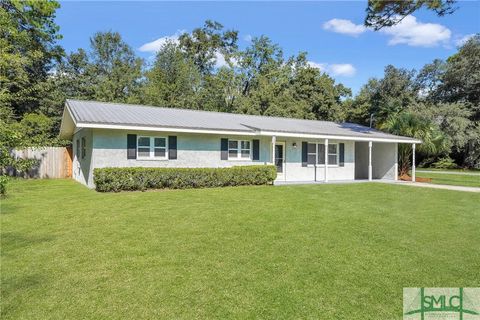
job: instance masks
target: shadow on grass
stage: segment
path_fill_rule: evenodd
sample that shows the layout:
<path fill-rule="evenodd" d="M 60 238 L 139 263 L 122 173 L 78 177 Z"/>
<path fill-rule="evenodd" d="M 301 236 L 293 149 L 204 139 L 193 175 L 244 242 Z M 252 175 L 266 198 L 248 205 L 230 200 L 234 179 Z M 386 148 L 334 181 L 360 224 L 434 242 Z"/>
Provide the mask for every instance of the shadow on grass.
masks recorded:
<path fill-rule="evenodd" d="M 14 250 L 37 245 L 46 242 L 54 241 L 54 237 L 50 235 L 25 235 L 21 233 L 15 232 L 3 232 L 1 235 L 2 252 L 2 256 L 8 256 L 10 252 Z"/>
<path fill-rule="evenodd" d="M 18 276 L 7 278 L 1 278 L 2 287 L 1 285 L 2 306 L 0 314 L 0 318 L 3 318 L 12 313 L 17 306 L 19 305 L 15 302 L 18 296 L 25 294 L 27 292 L 42 286 L 44 284 L 43 277 L 39 274 L 29 274 L 27 275 Z"/>
<path fill-rule="evenodd" d="M 11 203 L 5 204 L 5 202 L 4 201 L 8 198 L 6 197 L 2 197 L 4 198 L 0 198 L 1 203 L 0 214 L 0 215 L 4 216 L 5 215 L 10 215 L 18 211 L 19 205 L 15 205 Z"/>

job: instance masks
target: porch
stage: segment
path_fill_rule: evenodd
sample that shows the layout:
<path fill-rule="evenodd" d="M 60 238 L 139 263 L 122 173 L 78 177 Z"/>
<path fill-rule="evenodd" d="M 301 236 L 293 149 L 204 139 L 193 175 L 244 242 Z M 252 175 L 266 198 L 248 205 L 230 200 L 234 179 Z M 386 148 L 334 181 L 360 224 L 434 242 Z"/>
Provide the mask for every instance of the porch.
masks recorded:
<path fill-rule="evenodd" d="M 271 146 L 272 163 L 277 167 L 277 175 L 276 184 L 289 183 L 325 183 L 329 182 L 340 183 L 344 182 L 383 181 L 398 181 L 398 143 L 394 141 L 356 141 L 340 139 L 297 139 L 290 137 L 277 137 L 273 136 Z M 412 180 L 415 181 L 415 143 L 412 143 L 413 158 L 412 173 Z"/>

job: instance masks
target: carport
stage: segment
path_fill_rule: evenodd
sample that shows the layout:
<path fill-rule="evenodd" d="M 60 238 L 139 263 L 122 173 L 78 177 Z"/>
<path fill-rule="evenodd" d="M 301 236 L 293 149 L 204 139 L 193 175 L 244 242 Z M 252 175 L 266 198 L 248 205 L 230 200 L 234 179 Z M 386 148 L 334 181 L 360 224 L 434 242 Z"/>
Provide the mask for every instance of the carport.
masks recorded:
<path fill-rule="evenodd" d="M 355 180 L 398 180 L 398 142 L 356 141 L 355 144 Z M 416 144 L 412 142 L 412 181 L 415 182 L 415 148 Z"/>

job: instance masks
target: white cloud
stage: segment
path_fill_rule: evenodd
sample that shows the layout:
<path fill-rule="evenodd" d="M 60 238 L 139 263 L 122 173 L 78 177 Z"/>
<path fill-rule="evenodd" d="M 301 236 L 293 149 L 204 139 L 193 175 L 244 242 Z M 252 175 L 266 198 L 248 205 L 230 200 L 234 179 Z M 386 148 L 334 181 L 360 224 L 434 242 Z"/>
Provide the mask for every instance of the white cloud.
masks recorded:
<path fill-rule="evenodd" d="M 367 28 L 361 24 L 357 25 L 352 22 L 352 21 L 344 19 L 331 19 L 323 24 L 323 28 L 326 30 L 332 31 L 337 33 L 346 34 L 352 36 L 357 36 L 362 33 L 368 30 L 367 29 Z"/>
<path fill-rule="evenodd" d="M 159 51 L 166 43 L 170 41 L 176 43 L 178 42 L 178 39 L 181 34 L 185 33 L 185 30 L 178 30 L 174 35 L 166 36 L 157 39 L 151 42 L 146 43 L 142 45 L 139 49 L 139 51 L 144 52 L 150 52 L 155 53 Z"/>
<path fill-rule="evenodd" d="M 218 68 L 226 66 L 228 66 L 228 64 L 224 56 L 221 52 L 217 51 L 215 53 L 215 67 Z"/>
<path fill-rule="evenodd" d="M 474 36 L 476 35 L 474 34 L 470 34 L 466 35 L 462 37 L 458 37 L 456 41 L 455 42 L 456 46 L 460 46 L 459 47 L 466 43 L 468 40 Z"/>
<path fill-rule="evenodd" d="M 320 63 L 312 61 L 309 61 L 308 64 L 310 67 L 317 68 L 321 71 L 324 72 L 331 74 L 334 76 L 340 76 L 349 77 L 354 76 L 356 72 L 356 68 L 351 64 L 334 64 Z"/>
<path fill-rule="evenodd" d="M 251 42 L 253 38 L 252 35 L 248 34 L 246 35 L 245 35 L 243 39 L 247 42 Z"/>
<path fill-rule="evenodd" d="M 325 63 L 319 63 L 312 61 L 308 61 L 308 65 L 313 68 L 316 68 L 323 72 L 327 71 L 326 70 L 327 64 Z"/>
<path fill-rule="evenodd" d="M 440 44 L 448 45 L 451 37 L 451 31 L 443 25 L 431 23 L 421 23 L 413 16 L 407 16 L 398 24 L 394 26 L 382 29 L 382 33 L 392 36 L 392 37 L 389 41 L 389 45 L 406 44 L 411 46 L 430 47 L 438 46 Z"/>
<path fill-rule="evenodd" d="M 356 71 L 355 67 L 351 64 L 333 64 L 329 66 L 330 71 L 333 75 L 350 77 L 354 75 L 355 75 Z"/>

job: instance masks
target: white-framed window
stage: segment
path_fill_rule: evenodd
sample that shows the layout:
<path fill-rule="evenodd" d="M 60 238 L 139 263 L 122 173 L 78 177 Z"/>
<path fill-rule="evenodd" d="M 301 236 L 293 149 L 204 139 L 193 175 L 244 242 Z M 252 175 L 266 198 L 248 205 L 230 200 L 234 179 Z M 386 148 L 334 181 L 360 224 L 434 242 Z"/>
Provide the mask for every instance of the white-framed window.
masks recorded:
<path fill-rule="evenodd" d="M 87 138 L 83 137 L 81 139 L 81 159 L 84 159 L 86 156 L 86 139 Z"/>
<path fill-rule="evenodd" d="M 137 137 L 137 159 L 167 159 L 167 141 L 166 137 L 158 137 L 142 136 Z"/>
<path fill-rule="evenodd" d="M 329 144 L 328 147 L 328 164 L 331 165 L 338 165 L 338 164 L 339 154 L 338 156 L 339 149 L 338 144 Z"/>
<path fill-rule="evenodd" d="M 310 165 L 315 165 L 315 163 L 317 155 L 316 151 L 317 147 L 317 145 L 313 143 L 308 143 L 307 146 L 307 164 Z"/>
<path fill-rule="evenodd" d="M 76 139 L 76 155 L 77 159 L 80 159 L 80 151 L 81 153 L 80 149 L 81 151 L 80 146 L 80 139 Z"/>
<path fill-rule="evenodd" d="M 315 165 L 315 164 L 325 166 L 325 144 L 320 144 L 308 143 L 307 148 L 307 161 L 308 165 Z M 339 147 L 337 143 L 333 143 L 328 145 L 328 166 L 335 166 L 339 165 Z"/>
<path fill-rule="evenodd" d="M 251 158 L 251 141 L 247 140 L 228 140 L 228 158 L 229 160 L 234 159 L 243 159 L 247 160 Z"/>

